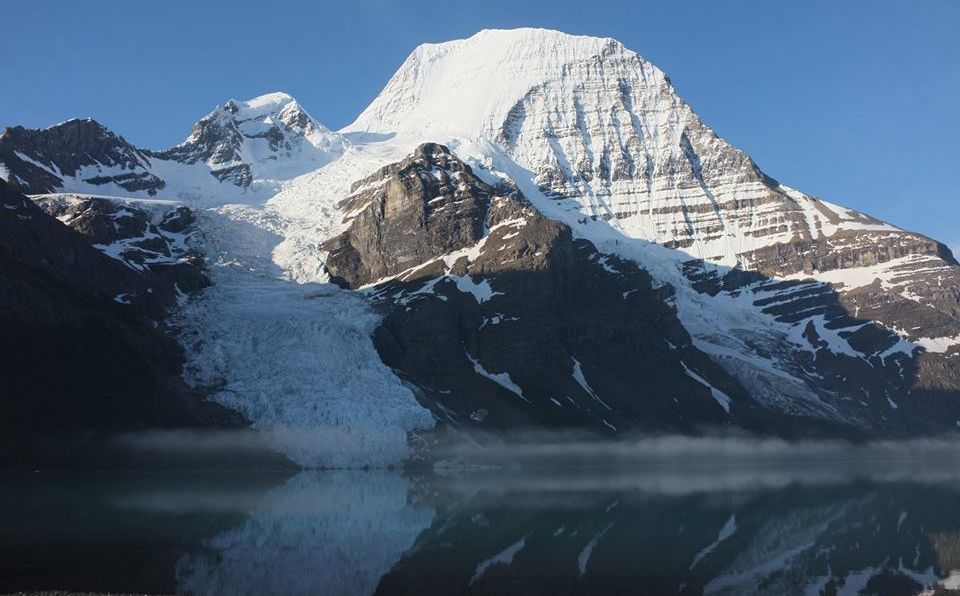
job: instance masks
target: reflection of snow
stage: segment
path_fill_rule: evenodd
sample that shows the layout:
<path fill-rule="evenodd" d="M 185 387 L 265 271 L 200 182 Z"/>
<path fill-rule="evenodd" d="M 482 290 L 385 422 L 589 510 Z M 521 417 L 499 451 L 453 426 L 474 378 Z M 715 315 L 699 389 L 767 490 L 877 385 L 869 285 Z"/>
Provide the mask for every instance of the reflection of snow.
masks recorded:
<path fill-rule="evenodd" d="M 822 579 L 817 577 L 798 577 L 783 570 L 802 569 L 803 559 L 815 553 L 817 541 L 832 523 L 846 515 L 850 502 L 840 502 L 834 505 L 797 510 L 780 517 L 775 517 L 766 522 L 751 541 L 722 572 L 704 586 L 704 594 L 761 594 L 804 593 L 803 588 L 790 582 L 798 582 L 806 586 L 810 582 L 816 583 Z M 761 585 L 767 586 L 766 590 L 758 589 Z"/>
<path fill-rule="evenodd" d="M 477 581 L 491 566 L 499 564 L 504 565 L 510 565 L 517 553 L 523 549 L 526 545 L 525 538 L 521 539 L 494 556 L 481 562 L 477 567 L 475 572 L 470 582 L 471 585 Z"/>
<path fill-rule="evenodd" d="M 373 594 L 379 580 L 411 546 L 418 535 L 433 522 L 434 511 L 408 503 L 409 481 L 396 473 L 385 471 L 368 472 L 344 471 L 320 473 L 302 473 L 268 495 L 241 526 L 208 540 L 197 550 L 184 555 L 177 563 L 178 592 L 198 594 L 358 594 Z"/>
<path fill-rule="evenodd" d="M 602 537 L 611 529 L 615 522 L 611 522 L 592 539 L 578 555 L 578 567 L 579 575 L 582 576 L 585 572 L 594 549 Z"/>
<path fill-rule="evenodd" d="M 735 533 L 737 529 L 735 515 L 731 515 L 719 532 L 716 540 L 698 553 L 694 558 L 689 569 L 693 569 L 701 560 L 712 552 L 717 546 Z"/>

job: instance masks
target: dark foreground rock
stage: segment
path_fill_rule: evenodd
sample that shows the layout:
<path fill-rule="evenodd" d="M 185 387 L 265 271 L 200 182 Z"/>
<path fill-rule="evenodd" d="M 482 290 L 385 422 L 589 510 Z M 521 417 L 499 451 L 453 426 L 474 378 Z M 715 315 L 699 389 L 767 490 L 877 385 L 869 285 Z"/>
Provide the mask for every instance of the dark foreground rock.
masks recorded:
<path fill-rule="evenodd" d="M 183 352 L 159 322 L 176 300 L 177 289 L 167 275 L 139 269 L 105 255 L 85 237 L 48 214 L 24 196 L 0 180 L 0 379 L 0 461 L 2 466 L 55 465 L 70 458 L 79 439 L 85 446 L 104 434 L 155 428 L 238 428 L 246 425 L 244 418 L 189 389 L 180 380 Z"/>
<path fill-rule="evenodd" d="M 28 129 L 18 126 L 5 129 L 0 136 L 0 161 L 7 171 L 6 178 L 16 189 L 29 194 L 51 193 L 63 188 L 65 178 L 71 178 L 93 187 L 103 186 L 112 183 L 129 192 L 145 191 L 152 196 L 165 187 L 165 182 L 152 173 L 150 159 L 147 153 L 135 147 L 94 120 L 88 118 L 69 120 L 42 130 Z"/>

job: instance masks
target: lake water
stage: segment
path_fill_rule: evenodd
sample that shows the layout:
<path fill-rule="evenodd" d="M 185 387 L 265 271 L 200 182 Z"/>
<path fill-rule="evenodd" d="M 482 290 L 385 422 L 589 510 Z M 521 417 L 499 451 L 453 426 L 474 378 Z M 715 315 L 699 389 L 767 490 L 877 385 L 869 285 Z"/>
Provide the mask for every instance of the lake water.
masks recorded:
<path fill-rule="evenodd" d="M 381 471 L 305 472 L 293 475 L 255 474 L 25 474 L 0 477 L 0 592 L 48 589 L 87 591 L 214 594 L 861 594 L 942 594 L 960 588 L 960 485 L 951 474 L 926 474 L 915 480 L 903 471 L 859 477 L 847 467 L 818 464 L 788 470 L 770 466 L 659 466 L 514 469 L 421 474 Z"/>

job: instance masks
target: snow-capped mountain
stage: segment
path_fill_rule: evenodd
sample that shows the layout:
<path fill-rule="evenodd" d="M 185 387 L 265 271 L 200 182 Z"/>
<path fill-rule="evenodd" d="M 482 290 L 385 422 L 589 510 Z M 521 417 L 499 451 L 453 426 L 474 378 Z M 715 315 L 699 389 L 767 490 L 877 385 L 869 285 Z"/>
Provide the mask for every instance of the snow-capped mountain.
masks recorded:
<path fill-rule="evenodd" d="M 182 198 L 194 201 L 221 203 L 249 198 L 266 199 L 276 193 L 284 182 L 322 167 L 342 154 L 348 145 L 344 139 L 315 120 L 288 94 L 272 93 L 245 101 L 229 100 L 198 121 L 185 141 L 169 150 L 157 151 L 137 148 L 92 119 L 72 120 L 41 130 L 29 130 L 19 127 L 7 128 L 0 139 L 0 176 L 16 188 L 31 194 L 62 192 L 121 196 Z"/>
<path fill-rule="evenodd" d="M 403 457 L 406 436 L 430 427 L 429 415 L 463 430 L 496 431 L 525 425 L 575 426 L 605 433 L 651 427 L 695 432 L 700 424 L 745 426 L 798 434 L 810 431 L 916 434 L 953 428 L 960 417 L 960 267 L 944 244 L 781 185 L 700 121 L 663 72 L 617 41 L 534 29 L 480 32 L 470 39 L 419 46 L 355 122 L 337 133 L 324 128 L 285 93 L 227 102 L 199 121 L 184 143 L 164 151 L 139 150 L 92 121 L 72 121 L 40 131 L 9 128 L 0 139 L 0 177 L 30 194 L 58 192 L 169 199 L 189 204 L 197 211 L 196 249 L 206 253 L 212 287 L 182 304 L 175 319 L 188 350 L 187 378 L 267 431 L 337 431 L 322 446 L 346 445 L 331 459 L 301 442 L 280 444 L 301 463 L 346 465 L 355 454 L 382 465 Z"/>
<path fill-rule="evenodd" d="M 157 158 L 188 164 L 204 163 L 209 167 L 212 175 L 220 181 L 228 181 L 242 188 L 247 188 L 255 181 L 274 181 L 290 179 L 323 166 L 341 154 L 346 146 L 343 139 L 316 121 L 290 96 L 284 93 L 272 93 L 246 101 L 231 100 L 218 107 L 195 124 L 189 137 L 182 143 L 168 150 L 154 154 Z"/>
<path fill-rule="evenodd" d="M 710 130 L 679 96 L 664 73 L 615 40 L 573 36 L 553 31 L 523 29 L 482 32 L 468 39 L 417 47 L 376 99 L 346 130 L 402 138 L 417 136 L 458 147 L 464 158 L 508 174 L 543 213 L 566 222 L 600 248 L 637 261 L 660 281 L 677 287 L 676 308 L 700 348 L 713 355 L 769 406 L 833 419 L 856 418 L 858 423 L 883 424 L 904 401 L 923 408 L 960 387 L 960 321 L 958 308 L 960 269 L 945 245 L 787 187 L 763 173 L 752 159 Z M 867 389 L 864 375 L 887 380 Z M 840 402 L 864 403 L 857 413 Z M 845 395 L 864 392 L 868 395 L 851 401 Z"/>
<path fill-rule="evenodd" d="M 140 193 L 154 195 L 165 186 L 165 182 L 151 172 L 151 162 L 147 153 L 133 146 L 122 137 L 116 135 L 92 119 L 73 119 L 42 130 L 29 130 L 19 126 L 5 129 L 0 137 L 0 177 L 17 189 L 30 194 L 48 193 L 66 189 L 78 192 L 109 186 L 121 193 Z"/>

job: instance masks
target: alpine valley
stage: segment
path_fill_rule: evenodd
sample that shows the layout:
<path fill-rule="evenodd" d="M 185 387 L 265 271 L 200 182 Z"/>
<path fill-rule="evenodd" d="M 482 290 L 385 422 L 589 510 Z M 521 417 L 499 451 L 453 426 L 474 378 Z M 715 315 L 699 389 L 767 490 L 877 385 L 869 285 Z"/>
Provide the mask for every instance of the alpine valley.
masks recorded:
<path fill-rule="evenodd" d="M 960 425 L 960 266 L 945 244 L 780 184 L 704 124 L 659 69 L 616 41 L 535 29 L 484 30 L 467 39 L 420 46 L 409 56 L 376 99 L 346 128 L 332 132 L 283 92 L 223 104 L 199 120 L 183 143 L 165 150 L 140 149 L 93 119 L 75 119 L 40 130 L 10 127 L 0 136 L 0 376 L 0 426 L 7 438 L 57 432 L 96 433 L 157 428 L 253 426 L 268 444 L 302 467 L 387 466 L 425 455 L 438 442 L 506 440 L 533 430 L 567 431 L 611 439 L 641 433 L 754 433 L 785 437 L 910 438 L 948 432 Z M 21 443 L 20 462 L 37 455 Z"/>

